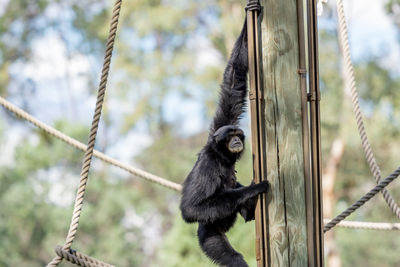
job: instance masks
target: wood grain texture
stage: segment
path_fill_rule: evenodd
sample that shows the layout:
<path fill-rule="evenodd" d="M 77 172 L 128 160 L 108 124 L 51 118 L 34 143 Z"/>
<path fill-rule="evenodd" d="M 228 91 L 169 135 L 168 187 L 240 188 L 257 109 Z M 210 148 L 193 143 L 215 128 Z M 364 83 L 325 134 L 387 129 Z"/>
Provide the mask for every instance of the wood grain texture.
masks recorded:
<path fill-rule="evenodd" d="M 297 71 L 299 67 L 299 53 L 297 15 L 297 0 L 264 0 L 260 2 L 264 7 L 264 18 L 262 24 L 263 67 L 264 91 L 266 102 L 266 108 L 267 164 L 267 176 L 272 185 L 268 205 L 270 257 L 268 266 L 308 266 L 306 212 L 304 178 L 303 132 L 300 77 Z"/>

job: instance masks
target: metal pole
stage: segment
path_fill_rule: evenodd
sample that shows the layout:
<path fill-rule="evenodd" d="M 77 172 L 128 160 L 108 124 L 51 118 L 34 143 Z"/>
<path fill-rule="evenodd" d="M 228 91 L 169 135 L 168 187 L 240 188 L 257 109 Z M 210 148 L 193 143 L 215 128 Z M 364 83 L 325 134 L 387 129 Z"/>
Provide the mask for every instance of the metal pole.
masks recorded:
<path fill-rule="evenodd" d="M 315 266 L 324 266 L 323 227 L 322 192 L 321 158 L 320 107 L 319 72 L 318 51 L 318 36 L 317 13 L 317 0 L 307 0 L 308 14 L 307 19 L 308 29 L 309 81 L 309 96 L 310 122 L 311 158 L 312 190 L 314 227 L 312 236 L 314 237 L 314 244 Z"/>
<path fill-rule="evenodd" d="M 260 26 L 259 16 L 261 11 L 261 7 L 258 0 L 248 0 L 246 8 L 247 12 L 248 45 L 249 63 L 249 78 L 250 88 L 249 93 L 251 120 L 252 149 L 253 161 L 253 171 L 254 179 L 257 183 L 266 178 L 265 165 L 265 124 L 264 115 L 265 111 L 263 94 L 262 77 L 260 42 Z M 265 205 L 266 201 L 265 196 L 260 196 L 257 205 L 255 214 L 256 220 L 256 258 L 258 267 L 262 267 L 267 266 L 268 254 L 268 232 Z"/>

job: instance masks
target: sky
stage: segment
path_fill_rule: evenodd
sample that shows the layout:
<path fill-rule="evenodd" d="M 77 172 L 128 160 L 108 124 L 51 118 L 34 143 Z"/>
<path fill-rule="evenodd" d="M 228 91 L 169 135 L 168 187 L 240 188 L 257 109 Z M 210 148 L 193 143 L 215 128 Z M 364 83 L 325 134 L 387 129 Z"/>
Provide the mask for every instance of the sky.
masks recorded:
<path fill-rule="evenodd" d="M 389 16 L 385 13 L 384 6 L 385 1 L 373 0 L 343 0 L 348 27 L 349 39 L 353 61 L 359 61 L 364 59 L 369 56 L 380 58 L 383 58 L 383 63 L 395 73 L 395 74 L 400 75 L 400 70 L 398 66 L 400 61 L 400 47 L 398 41 L 399 35 Z M 328 3 L 336 11 L 335 1 L 329 0 Z M 323 14 L 321 19 L 323 19 L 325 14 Z"/>

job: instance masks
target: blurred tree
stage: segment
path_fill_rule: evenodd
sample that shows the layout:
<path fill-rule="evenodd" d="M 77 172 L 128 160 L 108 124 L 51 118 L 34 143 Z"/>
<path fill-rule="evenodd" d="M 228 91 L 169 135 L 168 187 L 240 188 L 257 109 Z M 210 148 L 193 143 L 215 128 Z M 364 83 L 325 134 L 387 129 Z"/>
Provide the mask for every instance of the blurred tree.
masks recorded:
<path fill-rule="evenodd" d="M 113 63 L 107 105 L 98 147 L 102 150 L 118 151 L 145 169 L 178 182 L 182 181 L 190 170 L 198 152 L 206 140 L 207 124 L 197 134 L 189 135 L 183 131 L 181 118 L 173 119 L 183 103 L 199 103 L 203 120 L 208 121 L 213 114 L 223 70 L 227 57 L 242 24 L 244 2 L 236 0 L 209 1 L 157 0 L 136 0 L 124 2 Z M 14 116 L 9 120 L 0 118 L 0 266 L 43 266 L 54 254 L 54 245 L 63 242 L 69 222 L 82 154 L 44 134 L 20 123 Z M 198 248 L 195 225 L 183 224 L 178 210 L 179 194 L 126 175 L 95 160 L 91 172 L 88 191 L 77 239 L 73 248 L 120 266 L 207 266 L 211 264 Z M 72 94 L 74 83 L 69 83 L 70 107 L 80 111 L 85 104 L 79 100 L 93 95 L 97 84 L 103 55 L 112 3 L 108 1 L 42 1 L 15 0 L 3 1 L 0 13 L 0 94 L 27 104 L 28 97 L 40 91 L 24 72 L 15 72 L 21 65 L 31 62 L 37 50 L 33 43 L 55 32 L 64 44 L 67 64 L 72 64 L 75 55 L 82 55 L 90 59 L 90 70 L 81 74 L 87 84 L 77 97 Z M 334 142 L 339 137 L 345 145 L 341 159 L 335 166 L 336 179 L 332 187 L 332 215 L 336 214 L 372 187 L 374 183 L 364 159 L 351 110 L 347 108 L 342 88 L 341 69 L 335 32 L 322 31 L 320 37 L 321 102 L 323 155 L 329 155 Z M 362 106 L 365 113 L 368 133 L 384 175 L 390 173 L 397 165 L 400 111 L 399 78 L 394 76 L 380 61 L 367 55 L 364 61 L 357 62 L 356 71 Z M 337 229 L 335 235 L 337 250 L 344 266 L 396 266 L 400 259 L 394 248 L 400 246 L 398 238 L 394 234 Z M 245 223 L 238 217 L 238 223 L 228 235 L 234 247 L 241 251 L 251 266 L 255 266 L 254 243 L 254 223 Z M 376 198 L 356 213 L 352 218 L 361 220 L 390 221 L 395 219 L 382 199 Z M 85 143 L 88 128 L 60 114 L 53 125 Z M 252 178 L 250 149 L 238 166 L 240 181 L 247 185 Z M 136 130 L 150 136 L 150 145 L 136 153 L 130 153 L 142 144 L 131 136 Z M 393 185 L 390 189 L 396 199 L 400 199 L 400 187 Z M 323 156 L 324 165 L 328 166 L 332 156 Z M 396 10 L 397 1 L 392 0 L 390 10 Z M 66 81 L 78 78 L 67 73 Z M 125 146 L 124 139 L 135 139 Z M 35 111 L 28 105 L 28 110 Z"/>
<path fill-rule="evenodd" d="M 396 25 L 400 27 L 400 1 L 398 0 L 386 0 L 386 9 L 389 15 L 392 16 L 393 20 Z"/>

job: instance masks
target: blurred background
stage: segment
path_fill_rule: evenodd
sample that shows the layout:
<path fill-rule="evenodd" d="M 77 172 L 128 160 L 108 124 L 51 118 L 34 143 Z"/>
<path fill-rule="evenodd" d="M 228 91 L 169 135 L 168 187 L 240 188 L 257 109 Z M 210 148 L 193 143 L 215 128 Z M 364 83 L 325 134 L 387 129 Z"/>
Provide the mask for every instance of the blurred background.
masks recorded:
<path fill-rule="evenodd" d="M 243 20 L 245 1 L 231 0 L 210 1 L 206 0 L 124 0 L 106 100 L 97 141 L 96 149 L 125 162 L 179 183 L 183 181 L 196 159 L 196 155 L 206 140 L 208 125 L 215 109 L 222 72 Z M 38 118 L 86 144 L 93 111 L 113 1 L 97 0 L 0 0 L 0 95 Z M 46 134 L 0 107 L 0 266 L 44 266 L 54 255 L 54 245 L 63 243 L 70 221 L 83 153 Z M 73 246 L 77 250 L 119 266 L 135 266 L 196 267 L 213 266 L 198 248 L 195 225 L 187 225 L 182 220 L 178 209 L 179 195 L 175 192 L 132 176 L 94 158 L 77 238 Z M 345 5 L 356 75 L 369 138 L 384 177 L 398 167 L 400 146 L 400 0 L 346 0 Z M 337 38 L 337 20 L 334 2 L 329 0 L 319 21 L 322 131 L 325 217 L 333 217 L 375 185 L 364 158 L 348 94 L 343 90 L 342 67 Z M 326 238 L 327 266 L 400 266 L 400 240 L 398 232 L 383 232 L 336 228 Z M 241 218 L 228 236 L 233 246 L 242 252 L 251 266 L 255 266 L 254 241 L 254 222 L 245 224 Z M 351 220 L 397 222 L 380 195 L 372 200 L 352 216 Z M 250 153 L 249 149 L 237 168 L 239 180 L 248 185 L 252 176 Z M 388 187 L 393 196 L 400 201 L 399 181 Z M 248 129 L 247 115 L 242 124 Z M 72 266 L 64 261 L 60 266 Z"/>

